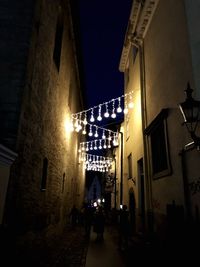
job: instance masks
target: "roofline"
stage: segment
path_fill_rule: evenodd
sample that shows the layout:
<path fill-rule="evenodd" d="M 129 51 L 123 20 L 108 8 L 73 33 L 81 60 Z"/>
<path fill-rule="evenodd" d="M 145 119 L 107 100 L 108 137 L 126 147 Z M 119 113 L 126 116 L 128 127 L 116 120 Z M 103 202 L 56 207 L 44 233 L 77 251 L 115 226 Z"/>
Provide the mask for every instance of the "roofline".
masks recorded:
<path fill-rule="evenodd" d="M 145 36 L 157 6 L 159 0 L 146 0 L 143 4 L 143 0 L 135 0 L 133 2 L 130 15 L 126 32 L 123 47 L 121 56 L 120 60 L 119 69 L 120 73 L 125 71 L 128 57 L 131 46 L 134 42 L 137 44 L 137 41 L 143 39 Z"/>

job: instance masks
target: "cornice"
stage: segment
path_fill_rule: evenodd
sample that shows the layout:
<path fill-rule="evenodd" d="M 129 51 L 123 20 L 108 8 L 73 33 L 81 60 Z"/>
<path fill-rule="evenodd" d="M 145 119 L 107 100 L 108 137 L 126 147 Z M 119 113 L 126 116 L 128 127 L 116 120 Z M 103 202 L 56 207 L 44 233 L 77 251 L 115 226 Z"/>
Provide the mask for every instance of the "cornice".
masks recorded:
<path fill-rule="evenodd" d="M 145 2 L 141 0 L 137 0 L 139 1 L 133 1 L 131 12 L 129 19 L 128 26 L 126 31 L 124 43 L 123 47 L 119 66 L 119 71 L 124 72 L 126 68 L 126 65 L 129 53 L 132 44 L 133 45 L 138 46 L 140 40 L 144 39 L 152 18 L 156 9 L 159 0 L 146 0 Z"/>

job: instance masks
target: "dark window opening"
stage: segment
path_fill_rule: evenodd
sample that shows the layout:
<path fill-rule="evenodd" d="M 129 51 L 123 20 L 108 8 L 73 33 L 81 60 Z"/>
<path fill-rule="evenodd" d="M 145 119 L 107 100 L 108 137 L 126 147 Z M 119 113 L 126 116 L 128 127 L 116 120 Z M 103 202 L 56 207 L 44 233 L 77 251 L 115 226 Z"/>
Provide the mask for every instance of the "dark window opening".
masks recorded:
<path fill-rule="evenodd" d="M 43 163 L 42 177 L 41 184 L 41 191 L 47 190 L 46 189 L 47 174 L 48 166 L 48 159 L 46 158 L 44 158 Z"/>
<path fill-rule="evenodd" d="M 128 157 L 128 179 L 131 179 L 132 177 L 132 155 L 131 153 Z"/>
<path fill-rule="evenodd" d="M 167 123 L 168 109 L 163 109 L 147 128 L 146 128 L 144 132 L 148 137 L 149 142 L 150 146 L 151 156 L 151 163 L 152 175 L 153 179 L 155 179 L 169 175 L 171 175 L 172 171 L 171 167 L 169 151 L 168 142 L 167 127 Z"/>
<path fill-rule="evenodd" d="M 152 160 L 152 164 L 153 174 L 155 174 L 164 170 L 167 169 L 167 158 L 166 145 L 164 127 L 164 122 L 162 121 L 152 132 L 150 136 L 151 142 Z"/>

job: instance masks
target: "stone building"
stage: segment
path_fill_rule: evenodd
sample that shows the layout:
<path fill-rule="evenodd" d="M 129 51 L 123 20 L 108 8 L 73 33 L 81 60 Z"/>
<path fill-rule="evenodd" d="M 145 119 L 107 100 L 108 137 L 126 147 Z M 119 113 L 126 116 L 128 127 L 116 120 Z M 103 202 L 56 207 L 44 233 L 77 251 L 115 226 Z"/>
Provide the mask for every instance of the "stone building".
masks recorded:
<path fill-rule="evenodd" d="M 30 0 L 10 1 L 0 1 L 1 36 L 0 45 L 1 49 L 0 72 L 0 120 L 1 124 L 0 139 L 1 146 L 0 169 L 1 198 L 3 204 L 0 208 L 1 228 L 3 233 L 10 232 L 9 248 L 14 238 L 19 248 L 35 248 L 36 243 L 38 248 L 48 244 L 62 233 L 66 225 L 69 212 L 74 203 L 79 208 L 84 200 L 85 176 L 84 170 L 77 160 L 77 148 L 80 137 L 76 134 L 70 134 L 69 129 L 70 115 L 83 109 L 83 99 L 79 67 L 79 57 L 76 47 L 77 33 L 73 18 L 74 14 L 73 7 L 68 0 L 56 0 L 52 1 L 40 0 L 34 1 Z M 36 249 L 34 257 L 37 257 Z"/>
<path fill-rule="evenodd" d="M 188 221 L 196 224 L 199 220 L 200 197 L 198 184 L 199 180 L 199 171 L 200 155 L 185 127 L 182 125 L 183 119 L 178 104 L 186 99 L 184 91 L 187 87 L 188 81 L 194 90 L 193 97 L 198 99 L 200 94 L 199 69 L 200 48 L 199 43 L 199 27 L 194 26 L 200 23 L 198 15 L 200 10 L 198 1 L 179 0 L 175 1 L 156 0 L 152 1 L 133 1 L 119 66 L 120 71 L 124 73 L 125 93 L 133 92 L 134 107 L 125 117 L 121 130 L 124 134 L 123 142 L 124 146 L 123 153 L 123 203 L 128 204 L 131 211 L 136 213 L 136 232 L 154 231 L 163 241 L 169 231 L 178 232 L 186 226 Z M 117 175 L 120 179 L 120 167 Z"/>

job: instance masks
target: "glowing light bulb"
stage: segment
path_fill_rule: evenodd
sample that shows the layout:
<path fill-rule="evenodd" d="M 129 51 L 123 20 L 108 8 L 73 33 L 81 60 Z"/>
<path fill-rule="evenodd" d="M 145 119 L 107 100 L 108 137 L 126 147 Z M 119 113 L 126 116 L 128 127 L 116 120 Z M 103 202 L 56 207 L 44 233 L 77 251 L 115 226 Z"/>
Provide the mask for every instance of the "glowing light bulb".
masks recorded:
<path fill-rule="evenodd" d="M 108 118 L 109 117 L 109 113 L 107 111 L 104 113 L 104 117 Z"/>
<path fill-rule="evenodd" d="M 119 96 L 118 100 L 118 104 L 117 113 L 121 113 L 122 111 L 121 104 L 121 100 Z"/>
<path fill-rule="evenodd" d="M 95 121 L 94 116 L 93 112 L 94 114 L 94 110 L 92 108 L 91 113 L 90 122 L 94 122 Z"/>
<path fill-rule="evenodd" d="M 113 110 L 113 114 L 112 112 L 111 116 L 113 119 L 116 118 L 116 114 Z"/>
<path fill-rule="evenodd" d="M 97 137 L 98 137 L 98 135 L 97 126 L 96 129 L 94 136 Z"/>
<path fill-rule="evenodd" d="M 101 105 L 99 105 L 99 108 L 97 120 L 100 121 L 102 120 L 101 111 Z"/>
<path fill-rule="evenodd" d="M 108 104 L 106 102 L 106 112 L 104 113 L 104 117 L 108 118 L 109 116 L 108 108 Z"/>
<path fill-rule="evenodd" d="M 105 131 L 103 131 L 102 139 L 105 139 L 106 138 L 105 133 Z"/>
<path fill-rule="evenodd" d="M 95 120 L 93 115 L 91 115 L 90 120 L 90 122 L 94 122 Z"/>
<path fill-rule="evenodd" d="M 124 110 L 124 114 L 127 114 L 128 113 L 128 109 L 127 106 Z"/>
<path fill-rule="evenodd" d="M 83 123 L 85 125 L 87 125 L 87 120 L 85 116 Z"/>
<path fill-rule="evenodd" d="M 86 132 L 86 127 L 85 124 L 82 132 L 82 134 L 84 134 L 85 136 Z"/>

